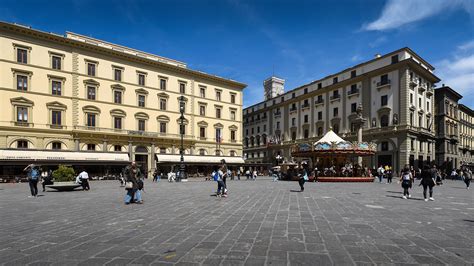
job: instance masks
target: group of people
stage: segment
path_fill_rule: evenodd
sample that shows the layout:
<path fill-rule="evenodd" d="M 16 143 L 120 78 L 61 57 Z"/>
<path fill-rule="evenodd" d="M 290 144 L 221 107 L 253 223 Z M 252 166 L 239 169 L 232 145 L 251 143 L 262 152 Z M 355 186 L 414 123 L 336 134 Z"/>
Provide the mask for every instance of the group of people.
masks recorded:
<path fill-rule="evenodd" d="M 378 178 L 379 182 L 382 183 L 384 178 L 388 179 L 387 180 L 387 183 L 392 183 L 393 174 L 392 167 L 387 165 L 383 166 L 384 165 L 380 165 L 377 169 L 372 171 L 373 173 L 371 174 L 377 178 Z"/>
<path fill-rule="evenodd" d="M 52 171 L 43 170 L 40 166 L 33 164 L 29 164 L 31 165 L 26 166 L 23 171 L 27 173 L 27 177 L 30 189 L 31 196 L 28 197 L 38 197 L 38 188 L 37 186 L 39 182 L 41 182 L 43 190 L 44 193 L 47 185 L 53 185 Z"/>

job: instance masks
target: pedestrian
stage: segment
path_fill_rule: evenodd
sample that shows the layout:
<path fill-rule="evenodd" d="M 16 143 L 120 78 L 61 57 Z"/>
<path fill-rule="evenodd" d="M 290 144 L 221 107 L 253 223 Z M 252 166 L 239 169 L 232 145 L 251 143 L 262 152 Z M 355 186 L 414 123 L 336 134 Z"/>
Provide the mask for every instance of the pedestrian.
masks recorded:
<path fill-rule="evenodd" d="M 158 168 L 155 168 L 154 172 L 153 173 L 153 182 L 159 182 L 161 179 L 161 174 Z"/>
<path fill-rule="evenodd" d="M 437 173 L 435 164 L 432 166 L 431 171 L 427 165 L 426 164 L 421 174 L 421 181 L 420 185 L 423 186 L 423 192 L 424 200 L 428 202 L 427 194 L 427 190 L 429 187 L 429 200 L 434 201 L 433 194 L 433 188 L 436 184 L 435 181 Z"/>
<path fill-rule="evenodd" d="M 381 164 L 377 170 L 377 175 L 379 179 L 379 183 L 382 183 L 385 170 L 384 169 L 382 165 Z"/>
<path fill-rule="evenodd" d="M 248 168 L 245 173 L 246 175 L 247 180 L 251 179 L 250 178 L 250 171 Z"/>
<path fill-rule="evenodd" d="M 228 176 L 229 171 L 227 167 L 226 163 L 224 159 L 222 159 L 221 162 L 220 171 L 223 173 L 219 175 L 221 175 L 224 187 L 223 190 L 223 196 L 227 196 L 227 191 L 228 191 L 227 187 L 226 180 Z"/>
<path fill-rule="evenodd" d="M 390 167 L 389 166 L 387 172 L 386 170 L 387 183 L 390 183 L 388 184 L 392 183 L 392 176 L 393 178 L 392 168 Z"/>
<path fill-rule="evenodd" d="M 304 190 L 304 183 L 309 180 L 308 173 L 306 169 L 306 164 L 302 164 L 298 175 L 299 179 L 299 183 L 301 191 L 302 193 Z"/>
<path fill-rule="evenodd" d="M 212 174 L 213 180 L 216 181 L 218 186 L 217 187 L 216 197 L 220 198 L 221 196 L 226 197 L 226 195 L 224 192 L 225 190 L 225 186 L 222 178 L 224 173 L 222 167 L 219 168 L 214 170 Z"/>
<path fill-rule="evenodd" d="M 89 176 L 85 169 L 82 169 L 81 173 L 76 177 L 76 183 L 78 183 L 82 185 L 83 191 L 87 191 L 90 190 L 89 181 Z"/>
<path fill-rule="evenodd" d="M 412 187 L 413 177 L 408 165 L 405 165 L 405 166 L 400 175 L 400 179 L 401 185 L 404 191 L 403 192 L 403 199 L 411 198 L 411 196 L 409 192 L 409 189 Z"/>
<path fill-rule="evenodd" d="M 466 185 L 466 188 L 469 189 L 470 183 L 472 179 L 472 173 L 466 166 L 463 171 L 462 177 Z"/>
<path fill-rule="evenodd" d="M 43 171 L 42 176 L 42 184 L 43 192 L 45 192 L 46 185 L 52 185 L 53 183 L 51 173 L 51 171 L 47 172 L 49 171 Z"/>
<path fill-rule="evenodd" d="M 241 173 L 240 168 L 237 170 L 237 177 L 239 181 L 240 179 Z"/>
<path fill-rule="evenodd" d="M 39 167 L 33 164 L 29 164 L 31 165 L 26 166 L 23 171 L 26 172 L 27 172 L 27 177 L 29 184 L 31 194 L 32 195 L 27 197 L 38 197 L 38 190 L 37 185 L 40 178 L 40 171 Z"/>
<path fill-rule="evenodd" d="M 125 188 L 127 192 L 124 200 L 126 205 L 133 203 L 142 204 L 143 202 L 141 196 L 141 192 L 139 189 L 139 180 L 141 179 L 142 175 L 140 168 L 138 167 L 137 166 L 135 161 L 133 161 L 130 165 L 125 168 L 125 174 L 126 181 Z"/>
<path fill-rule="evenodd" d="M 253 177 L 252 177 L 254 181 L 256 180 L 257 176 L 257 170 L 254 170 L 253 173 Z"/>
<path fill-rule="evenodd" d="M 452 181 L 453 180 L 457 179 L 458 175 L 455 169 L 453 169 L 450 176 L 451 176 Z"/>

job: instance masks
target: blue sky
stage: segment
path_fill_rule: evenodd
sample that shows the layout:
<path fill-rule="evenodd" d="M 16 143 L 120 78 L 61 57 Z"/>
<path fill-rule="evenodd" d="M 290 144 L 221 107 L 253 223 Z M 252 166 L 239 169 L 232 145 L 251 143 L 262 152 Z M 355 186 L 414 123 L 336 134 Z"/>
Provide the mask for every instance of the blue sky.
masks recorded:
<path fill-rule="evenodd" d="M 27 1 L 8 0 L 0 2 L 0 20 L 25 24 L 37 29 L 59 33 L 70 31 L 186 62 L 190 68 L 233 79 L 248 84 L 244 94 L 244 105 L 248 106 L 263 99 L 262 81 L 273 74 L 286 79 L 286 91 L 372 58 L 377 53 L 383 54 L 407 46 L 412 49 L 435 66 L 437 75 L 447 84 L 464 95 L 463 103 L 474 108 L 474 0 L 392 0 L 290 1 L 270 0 L 241 1 L 237 0 L 203 1 L 194 0 L 156 1 L 91 1 L 87 0 L 61 1 Z"/>

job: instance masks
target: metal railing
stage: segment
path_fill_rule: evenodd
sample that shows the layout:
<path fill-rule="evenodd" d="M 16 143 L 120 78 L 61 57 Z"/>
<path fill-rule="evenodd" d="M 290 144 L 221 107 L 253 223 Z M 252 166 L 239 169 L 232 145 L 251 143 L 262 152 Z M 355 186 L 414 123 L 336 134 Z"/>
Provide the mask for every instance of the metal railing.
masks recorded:
<path fill-rule="evenodd" d="M 380 82 L 377 82 L 377 87 L 388 85 L 392 84 L 391 83 L 391 80 L 389 79 L 385 80 L 381 80 Z"/>

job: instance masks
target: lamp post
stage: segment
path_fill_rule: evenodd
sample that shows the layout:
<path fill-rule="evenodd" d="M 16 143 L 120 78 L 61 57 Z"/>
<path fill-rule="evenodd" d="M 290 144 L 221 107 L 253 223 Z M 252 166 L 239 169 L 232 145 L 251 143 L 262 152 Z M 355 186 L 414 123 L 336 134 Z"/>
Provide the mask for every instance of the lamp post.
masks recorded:
<path fill-rule="evenodd" d="M 275 166 L 279 166 L 279 163 L 282 158 L 280 154 L 279 154 L 275 157 L 276 159 L 277 165 Z"/>
<path fill-rule="evenodd" d="M 184 96 L 180 96 L 179 103 L 180 101 L 180 115 L 181 113 L 180 120 L 180 132 L 181 138 L 180 157 L 180 174 L 178 178 L 179 182 L 182 179 L 186 179 L 185 169 L 184 158 L 184 136 L 185 132 L 184 128 L 184 124 L 185 100 Z"/>

